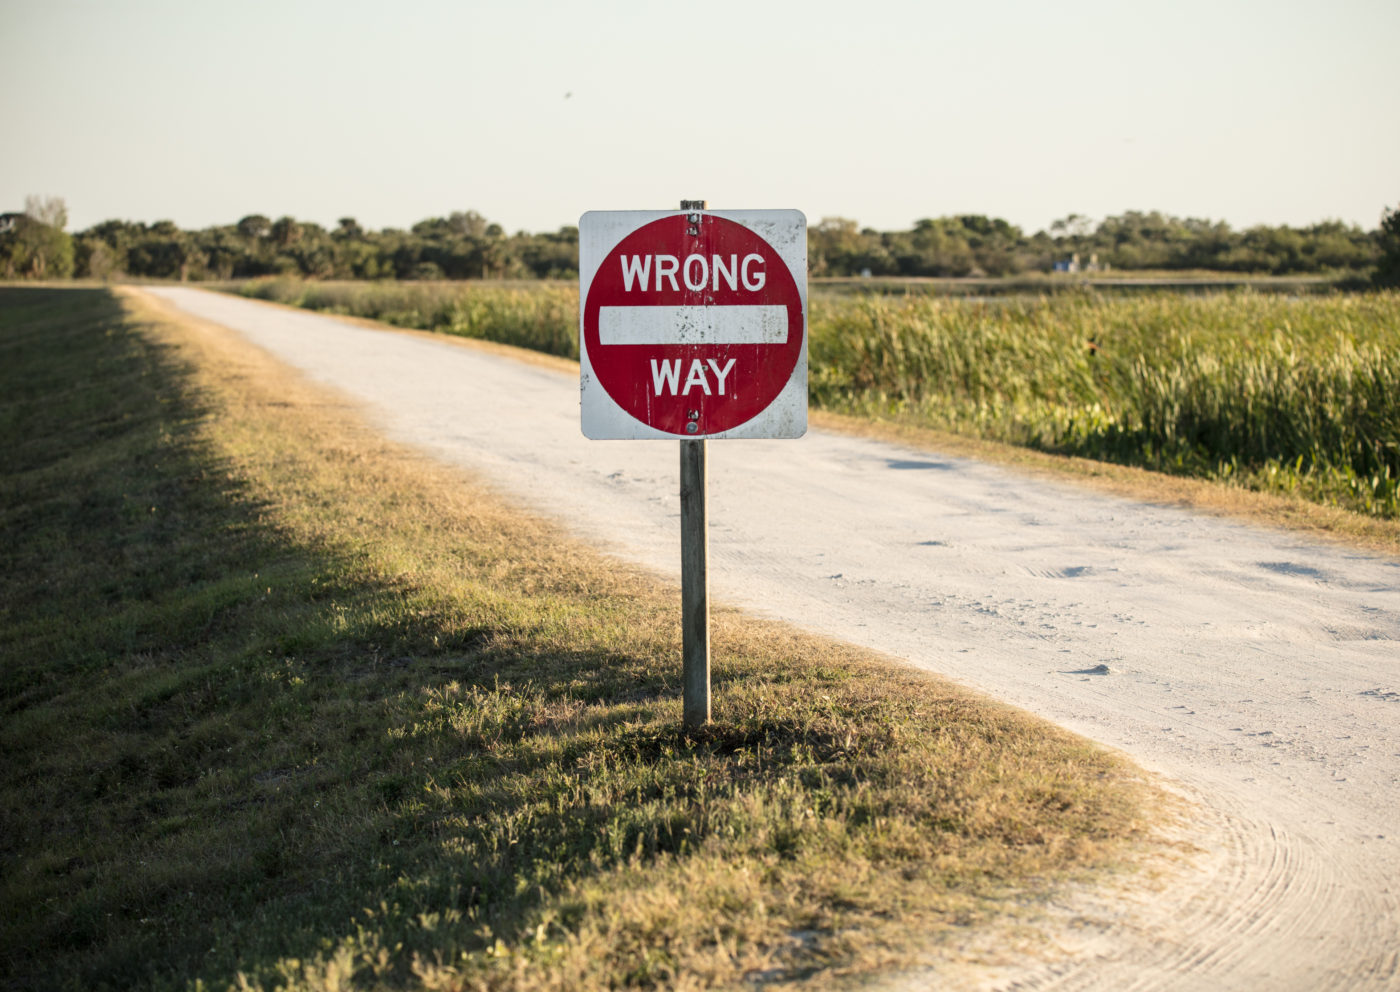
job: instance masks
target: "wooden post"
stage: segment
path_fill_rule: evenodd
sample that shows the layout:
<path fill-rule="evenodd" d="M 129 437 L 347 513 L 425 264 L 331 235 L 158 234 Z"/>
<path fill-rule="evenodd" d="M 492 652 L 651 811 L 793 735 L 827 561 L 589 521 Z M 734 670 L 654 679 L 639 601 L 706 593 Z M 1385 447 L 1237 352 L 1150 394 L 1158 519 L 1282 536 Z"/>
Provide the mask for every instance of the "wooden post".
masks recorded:
<path fill-rule="evenodd" d="M 702 727 L 711 720 L 710 647 L 708 564 L 706 440 L 680 440 L 681 559 L 682 563 L 683 688 L 683 725 L 687 728 Z M 707 205 L 705 201 L 681 200 L 681 210 L 704 210 Z M 697 224 L 691 233 L 699 233 Z"/>

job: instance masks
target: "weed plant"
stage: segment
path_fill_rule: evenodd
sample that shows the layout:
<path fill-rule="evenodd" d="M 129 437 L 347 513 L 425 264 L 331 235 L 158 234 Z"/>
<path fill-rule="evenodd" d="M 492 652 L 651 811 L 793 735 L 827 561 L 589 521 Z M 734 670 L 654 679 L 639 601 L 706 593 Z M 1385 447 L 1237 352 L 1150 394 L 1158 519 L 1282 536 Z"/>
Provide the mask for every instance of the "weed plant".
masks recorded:
<path fill-rule="evenodd" d="M 714 620 L 716 724 L 694 734 L 680 731 L 678 593 L 591 554 L 456 474 L 379 440 L 353 413 L 228 334 L 120 306 L 103 290 L 0 289 L 0 514 L 0 987 L 71 989 L 524 989 L 821 987 L 922 960 L 1065 879 L 1123 858 L 1156 805 L 1131 768 L 1081 739 L 928 677 L 781 627 L 722 612 Z"/>

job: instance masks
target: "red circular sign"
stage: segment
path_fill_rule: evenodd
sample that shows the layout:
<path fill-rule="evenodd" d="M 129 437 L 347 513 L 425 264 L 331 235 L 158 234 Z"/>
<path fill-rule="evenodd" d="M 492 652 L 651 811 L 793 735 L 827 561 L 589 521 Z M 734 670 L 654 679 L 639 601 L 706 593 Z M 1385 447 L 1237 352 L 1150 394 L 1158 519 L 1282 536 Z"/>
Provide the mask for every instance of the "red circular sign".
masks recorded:
<path fill-rule="evenodd" d="M 582 332 L 591 372 L 610 397 L 626 412 L 653 428 L 681 437 L 717 434 L 745 424 L 770 406 L 790 379 L 804 348 L 804 314 L 799 288 L 783 259 L 760 235 L 733 220 L 708 214 L 691 215 L 677 214 L 646 223 L 622 239 L 602 260 L 583 301 Z"/>

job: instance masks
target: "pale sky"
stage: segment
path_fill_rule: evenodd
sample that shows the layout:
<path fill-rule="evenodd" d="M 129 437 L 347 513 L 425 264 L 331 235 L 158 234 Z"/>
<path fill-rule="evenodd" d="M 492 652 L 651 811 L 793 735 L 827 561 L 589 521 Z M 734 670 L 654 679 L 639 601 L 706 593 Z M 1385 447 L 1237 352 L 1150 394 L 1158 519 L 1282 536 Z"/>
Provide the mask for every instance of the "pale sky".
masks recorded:
<path fill-rule="evenodd" d="M 1224 0 L 917 3 L 900 0 L 643 2 L 379 2 L 143 0 L 0 0 L 0 210 L 22 210 L 26 194 L 62 196 L 74 231 L 106 219 L 173 220 L 185 229 L 234 222 L 246 214 L 285 215 L 330 226 L 347 214 L 374 230 L 472 208 L 510 230 L 553 231 L 588 210 L 671 208 L 682 198 L 706 198 L 715 208 L 800 208 L 811 221 L 841 215 L 882 230 L 906 229 L 918 218 L 971 212 L 1003 217 L 1031 233 L 1072 212 L 1099 218 L 1135 208 L 1249 224 L 1304 224 L 1336 218 L 1374 230 L 1384 207 L 1400 204 L 1400 4 L 1393 0 Z"/>

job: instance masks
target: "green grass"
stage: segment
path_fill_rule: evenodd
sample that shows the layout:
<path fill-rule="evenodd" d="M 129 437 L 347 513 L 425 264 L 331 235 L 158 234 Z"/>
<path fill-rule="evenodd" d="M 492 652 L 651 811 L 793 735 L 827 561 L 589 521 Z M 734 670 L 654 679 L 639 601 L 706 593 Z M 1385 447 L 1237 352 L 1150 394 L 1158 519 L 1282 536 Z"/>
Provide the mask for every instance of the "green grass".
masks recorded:
<path fill-rule="evenodd" d="M 1067 454 L 1290 494 L 1384 518 L 1400 517 L 1400 293 L 1291 298 L 1243 292 L 1206 296 L 1163 294 L 1111 297 L 1087 295 L 975 304 L 926 298 L 812 305 L 811 392 L 817 406 Z"/>
<path fill-rule="evenodd" d="M 810 398 L 814 408 L 1127 465 L 1300 498 L 1387 520 L 1400 519 L 1400 292 L 1295 296 L 1244 290 L 1198 295 L 1165 291 L 1117 293 L 1068 292 L 980 301 L 919 293 L 851 295 L 844 285 L 814 293 L 810 316 Z M 508 288 L 455 284 L 318 284 L 281 280 L 245 284 L 245 293 L 307 307 L 498 341 L 577 359 L 577 293 L 560 285 Z"/>
<path fill-rule="evenodd" d="M 0 500 L 0 749 L 0 986 L 55 989 L 751 987 L 751 981 L 834 985 L 952 952 L 950 938 L 1131 855 L 1159 801 L 1126 764 L 1053 727 L 844 646 L 722 611 L 714 620 L 716 723 L 700 733 L 680 732 L 678 596 L 510 510 L 480 486 L 378 439 L 353 414 L 228 335 L 173 322 L 98 290 L 0 289 L 0 424 L 5 462 Z"/>

